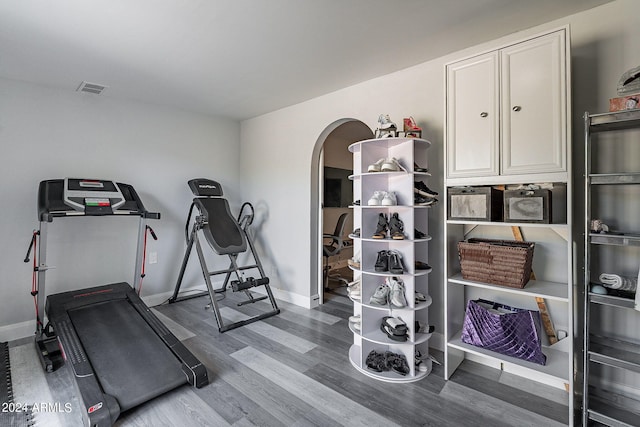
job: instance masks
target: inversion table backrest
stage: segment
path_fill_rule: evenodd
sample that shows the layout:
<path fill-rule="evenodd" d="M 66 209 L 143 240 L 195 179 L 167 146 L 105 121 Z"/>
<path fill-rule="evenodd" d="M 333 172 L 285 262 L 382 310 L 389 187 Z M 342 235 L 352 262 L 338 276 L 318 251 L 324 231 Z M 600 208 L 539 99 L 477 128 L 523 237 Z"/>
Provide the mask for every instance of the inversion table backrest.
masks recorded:
<path fill-rule="evenodd" d="M 247 247 L 247 243 L 242 230 L 232 214 L 227 200 L 223 198 L 195 198 L 193 201 L 198 208 L 207 223 L 202 229 L 206 239 L 216 253 L 220 255 L 236 254 L 246 251 Z"/>

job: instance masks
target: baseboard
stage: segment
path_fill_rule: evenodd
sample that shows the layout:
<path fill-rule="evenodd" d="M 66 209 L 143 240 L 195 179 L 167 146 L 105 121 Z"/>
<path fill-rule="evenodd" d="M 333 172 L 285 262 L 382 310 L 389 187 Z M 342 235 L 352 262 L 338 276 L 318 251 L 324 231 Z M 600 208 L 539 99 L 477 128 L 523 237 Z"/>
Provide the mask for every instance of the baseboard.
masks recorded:
<path fill-rule="evenodd" d="M 7 342 L 32 336 L 35 334 L 35 320 L 31 320 L 23 322 L 0 327 L 0 342 Z"/>

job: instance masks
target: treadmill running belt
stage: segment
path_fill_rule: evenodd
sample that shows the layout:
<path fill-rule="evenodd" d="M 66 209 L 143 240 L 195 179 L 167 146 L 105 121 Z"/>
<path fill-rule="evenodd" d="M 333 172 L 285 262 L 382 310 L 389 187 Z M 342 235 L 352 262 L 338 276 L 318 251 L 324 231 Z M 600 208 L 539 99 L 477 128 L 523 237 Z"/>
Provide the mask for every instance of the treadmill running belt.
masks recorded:
<path fill-rule="evenodd" d="M 129 302 L 124 299 L 95 304 L 67 311 L 89 360 L 105 393 L 116 397 L 122 411 L 135 407 L 188 381 L 182 370 L 180 362 Z"/>

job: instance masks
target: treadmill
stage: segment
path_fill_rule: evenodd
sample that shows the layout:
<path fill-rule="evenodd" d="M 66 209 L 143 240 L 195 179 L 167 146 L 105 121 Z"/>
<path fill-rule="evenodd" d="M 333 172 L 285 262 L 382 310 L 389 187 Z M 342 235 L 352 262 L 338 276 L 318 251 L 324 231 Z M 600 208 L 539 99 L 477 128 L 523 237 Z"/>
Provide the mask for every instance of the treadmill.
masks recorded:
<path fill-rule="evenodd" d="M 160 219 L 160 213 L 148 212 L 132 186 L 112 181 L 66 178 L 42 181 L 39 186 L 38 199 L 39 230 L 34 232 L 33 245 L 37 237 L 39 241 L 37 267 L 33 267 L 37 276 L 37 286 L 32 293 L 37 299 L 37 313 L 36 348 L 44 370 L 51 372 L 66 363 L 73 375 L 76 390 L 82 404 L 84 424 L 90 427 L 111 426 L 121 413 L 186 383 L 199 388 L 208 384 L 208 375 L 205 367 L 164 325 L 141 300 L 136 289 L 124 282 L 53 294 L 46 297 L 46 313 L 49 323 L 43 327 L 45 303 L 45 275 L 49 268 L 46 263 L 47 228 L 56 218 L 76 218 L 82 216 L 97 216 L 114 215 L 139 217 L 138 243 L 133 284 L 143 277 L 144 242 L 148 228 L 146 219 Z"/>

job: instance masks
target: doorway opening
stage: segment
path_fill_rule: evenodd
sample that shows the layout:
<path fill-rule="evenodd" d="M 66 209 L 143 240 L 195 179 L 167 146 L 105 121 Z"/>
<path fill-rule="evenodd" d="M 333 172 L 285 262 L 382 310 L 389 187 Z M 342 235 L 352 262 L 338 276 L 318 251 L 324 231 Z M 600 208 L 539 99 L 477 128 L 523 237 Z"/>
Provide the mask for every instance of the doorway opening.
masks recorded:
<path fill-rule="evenodd" d="M 348 148 L 353 143 L 375 137 L 373 131 L 362 121 L 350 118 L 343 118 L 332 123 L 324 129 L 316 142 L 312 156 L 311 175 L 311 288 L 312 301 L 322 305 L 326 297 L 334 295 L 346 295 L 346 282 L 352 280 L 353 274 L 347 264 L 349 259 L 354 256 L 352 242 L 348 236 L 353 230 L 353 211 L 352 207 L 354 201 L 353 184 L 349 177 L 353 172 L 353 164 L 352 155 Z M 332 239 L 324 236 L 333 235 L 340 218 L 343 214 L 347 214 L 342 234 L 344 245 L 340 250 L 330 256 L 325 256 L 324 246 L 332 243 Z"/>

